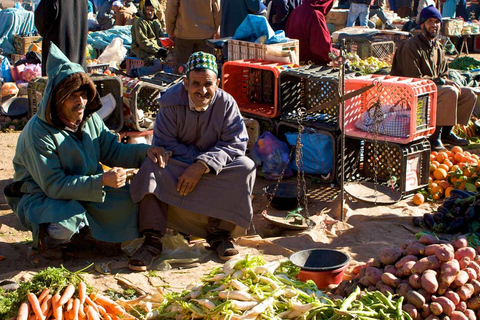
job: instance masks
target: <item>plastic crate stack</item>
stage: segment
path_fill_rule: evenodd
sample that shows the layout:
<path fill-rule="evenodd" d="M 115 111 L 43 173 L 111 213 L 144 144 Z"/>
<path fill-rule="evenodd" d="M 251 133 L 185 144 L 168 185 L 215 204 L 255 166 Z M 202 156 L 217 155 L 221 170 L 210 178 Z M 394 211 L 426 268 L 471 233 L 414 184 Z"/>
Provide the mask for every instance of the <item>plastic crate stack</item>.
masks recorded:
<path fill-rule="evenodd" d="M 258 59 L 228 61 L 223 64 L 222 71 L 222 89 L 232 95 L 236 101 L 243 116 L 258 121 L 261 133 L 267 130 L 275 134 L 276 124 L 278 122 L 280 113 L 279 94 L 279 80 L 280 74 L 286 71 L 297 67 L 297 65 L 288 63 L 276 62 Z"/>
<path fill-rule="evenodd" d="M 323 182 L 330 183 L 335 180 L 337 168 L 337 155 L 338 151 L 337 140 L 340 132 L 339 123 L 339 116 L 340 112 L 338 103 L 318 111 L 310 112 L 312 109 L 339 98 L 339 92 L 338 69 L 310 65 L 283 72 L 280 77 L 280 98 L 281 111 L 280 120 L 277 125 L 277 136 L 281 139 L 291 143 L 289 134 L 298 132 L 298 121 L 300 120 L 305 129 L 302 135 L 304 166 L 305 173 L 312 174 L 320 177 Z M 349 73 L 346 77 L 354 77 L 355 73 Z M 301 110 L 303 115 L 298 115 Z"/>
<path fill-rule="evenodd" d="M 123 102 L 122 100 L 123 90 L 121 81 L 115 76 L 110 76 L 95 74 L 89 74 L 93 81 L 100 96 L 103 97 L 111 93 L 115 100 L 115 108 L 109 116 L 104 121 L 106 126 L 113 132 L 118 133 L 122 129 L 124 124 L 123 111 Z M 27 90 L 29 107 L 28 116 L 30 118 L 37 113 L 38 105 L 42 98 L 46 87 L 48 78 L 46 77 L 40 77 L 32 80 L 28 83 Z"/>
<path fill-rule="evenodd" d="M 435 83 L 429 80 L 379 75 L 368 75 L 345 80 L 345 92 L 349 93 L 374 83 L 374 86 L 361 94 L 345 102 L 345 116 L 339 118 L 345 120 L 345 133 L 346 137 L 344 166 L 345 170 L 345 181 L 374 181 L 376 176 L 377 182 L 397 190 L 403 197 L 407 197 L 428 184 L 429 168 L 430 145 L 427 139 L 435 130 L 437 94 Z M 367 123 L 372 125 L 359 129 L 359 122 L 363 125 Z"/>

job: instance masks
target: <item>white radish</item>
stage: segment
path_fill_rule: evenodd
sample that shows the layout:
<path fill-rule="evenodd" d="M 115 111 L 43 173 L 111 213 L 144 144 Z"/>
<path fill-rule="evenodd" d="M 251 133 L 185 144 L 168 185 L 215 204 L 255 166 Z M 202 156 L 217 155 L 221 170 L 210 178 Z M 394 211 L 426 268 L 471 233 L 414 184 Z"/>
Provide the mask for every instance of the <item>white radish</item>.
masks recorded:
<path fill-rule="evenodd" d="M 203 293 L 200 291 L 191 291 L 190 293 L 185 296 L 185 298 L 190 299 L 194 299 L 200 296 Z"/>
<path fill-rule="evenodd" d="M 298 294 L 298 293 L 295 289 L 289 288 L 285 288 L 284 291 L 285 295 L 287 298 L 291 298 L 297 296 Z"/>
<path fill-rule="evenodd" d="M 237 258 L 234 258 L 225 262 L 223 269 L 223 271 L 226 275 L 230 275 L 234 273 L 235 271 L 235 265 L 243 258 L 239 257 L 235 257 Z"/>
<path fill-rule="evenodd" d="M 241 281 L 235 280 L 231 280 L 230 283 L 235 289 L 242 291 L 249 291 L 249 287 L 240 282 Z"/>
<path fill-rule="evenodd" d="M 238 270 L 234 272 L 231 277 L 233 279 L 239 279 L 243 278 L 244 272 L 244 270 Z"/>
<path fill-rule="evenodd" d="M 214 282 L 222 280 L 226 278 L 227 276 L 227 274 L 223 273 L 218 273 L 220 274 L 215 274 L 213 277 L 205 279 L 205 281 L 212 282 Z"/>
<path fill-rule="evenodd" d="M 292 305 L 292 309 L 298 311 L 302 312 L 302 313 L 306 312 L 311 309 L 315 306 L 313 303 L 303 304 L 299 302 L 293 302 Z"/>
<path fill-rule="evenodd" d="M 258 304 L 258 302 L 254 301 L 244 301 L 234 300 L 230 300 L 232 308 L 237 310 L 244 311 L 248 310 L 252 308 Z"/>
<path fill-rule="evenodd" d="M 251 309 L 244 314 L 245 317 L 250 316 L 256 316 L 262 313 L 274 303 L 275 299 L 274 297 L 269 297 L 261 302 Z"/>
<path fill-rule="evenodd" d="M 227 289 L 228 286 L 226 284 L 222 284 L 222 285 L 216 288 L 210 290 L 211 292 L 220 291 Z"/>
<path fill-rule="evenodd" d="M 280 267 L 280 262 L 278 261 L 273 261 L 261 266 L 257 266 L 255 269 L 255 272 L 261 274 L 267 273 L 272 274 Z"/>
<path fill-rule="evenodd" d="M 186 287 L 187 290 L 195 291 L 199 291 L 203 288 L 203 284 L 197 284 L 193 283 L 195 284 L 191 284 Z"/>
<path fill-rule="evenodd" d="M 208 299 L 192 299 L 191 301 L 197 302 L 200 305 L 210 310 L 212 309 L 216 306 L 213 302 Z"/>
<path fill-rule="evenodd" d="M 297 310 L 293 310 L 285 317 L 288 319 L 295 319 L 301 317 L 305 312 Z"/>
<path fill-rule="evenodd" d="M 279 288 L 279 284 L 273 280 L 269 278 L 264 276 L 260 276 L 259 279 L 260 281 L 269 285 L 274 290 L 278 289 Z"/>
<path fill-rule="evenodd" d="M 247 292 L 235 290 L 231 291 L 224 290 L 226 291 L 220 291 L 218 295 L 221 299 L 234 299 L 244 301 L 250 301 L 254 300 L 251 295 Z"/>

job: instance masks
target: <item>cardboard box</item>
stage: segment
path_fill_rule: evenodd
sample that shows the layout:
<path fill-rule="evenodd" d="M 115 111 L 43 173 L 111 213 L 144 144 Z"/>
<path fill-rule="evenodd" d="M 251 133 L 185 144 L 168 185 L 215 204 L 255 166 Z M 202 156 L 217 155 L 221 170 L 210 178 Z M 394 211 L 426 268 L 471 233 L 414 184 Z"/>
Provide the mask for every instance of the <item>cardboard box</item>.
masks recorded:
<path fill-rule="evenodd" d="M 326 22 L 332 24 L 337 25 L 341 25 L 345 26 L 347 21 L 347 18 L 349 10 L 347 9 L 331 9 L 331 10 L 326 16 Z"/>

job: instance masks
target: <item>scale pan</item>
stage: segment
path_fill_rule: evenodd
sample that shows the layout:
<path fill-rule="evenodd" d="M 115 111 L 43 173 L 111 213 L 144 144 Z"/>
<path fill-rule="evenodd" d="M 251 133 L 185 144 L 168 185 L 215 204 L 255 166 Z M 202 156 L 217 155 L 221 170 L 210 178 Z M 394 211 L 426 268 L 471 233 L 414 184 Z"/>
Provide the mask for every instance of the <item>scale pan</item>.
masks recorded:
<path fill-rule="evenodd" d="M 371 182 L 357 182 L 347 183 L 344 185 L 344 189 L 348 194 L 357 199 L 364 202 L 380 204 L 382 205 L 393 204 L 399 201 L 402 197 L 400 192 L 396 190 L 389 187 Z M 374 190 L 376 185 L 376 191 Z"/>

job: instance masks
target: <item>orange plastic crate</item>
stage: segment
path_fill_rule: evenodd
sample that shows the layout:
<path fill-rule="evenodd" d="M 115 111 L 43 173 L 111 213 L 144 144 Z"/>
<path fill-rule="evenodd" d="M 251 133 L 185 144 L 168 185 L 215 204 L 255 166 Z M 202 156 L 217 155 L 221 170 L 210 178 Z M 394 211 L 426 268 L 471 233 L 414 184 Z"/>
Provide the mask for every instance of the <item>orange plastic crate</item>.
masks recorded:
<path fill-rule="evenodd" d="M 379 75 L 368 75 L 345 80 L 345 92 L 348 93 L 359 89 L 373 83 L 375 86 L 363 93 L 345 102 L 345 116 L 340 118 L 345 120 L 345 134 L 351 137 L 355 137 L 363 139 L 374 139 L 374 133 L 370 133 L 359 129 L 355 127 L 355 123 L 361 118 L 362 114 L 370 108 L 379 99 L 381 106 L 392 106 L 399 105 L 410 111 L 410 129 L 408 137 L 397 137 L 385 135 L 377 135 L 378 140 L 394 142 L 400 144 L 406 144 L 415 140 L 430 136 L 435 131 L 437 98 L 437 91 L 436 86 L 433 81 L 424 79 Z"/>
<path fill-rule="evenodd" d="M 280 115 L 279 94 L 279 76 L 282 71 L 294 68 L 299 66 L 292 64 L 288 64 L 257 59 L 249 59 L 247 60 L 238 60 L 225 62 L 222 68 L 222 88 L 227 92 L 233 96 L 237 103 L 241 112 L 243 112 L 268 118 L 274 118 Z"/>

